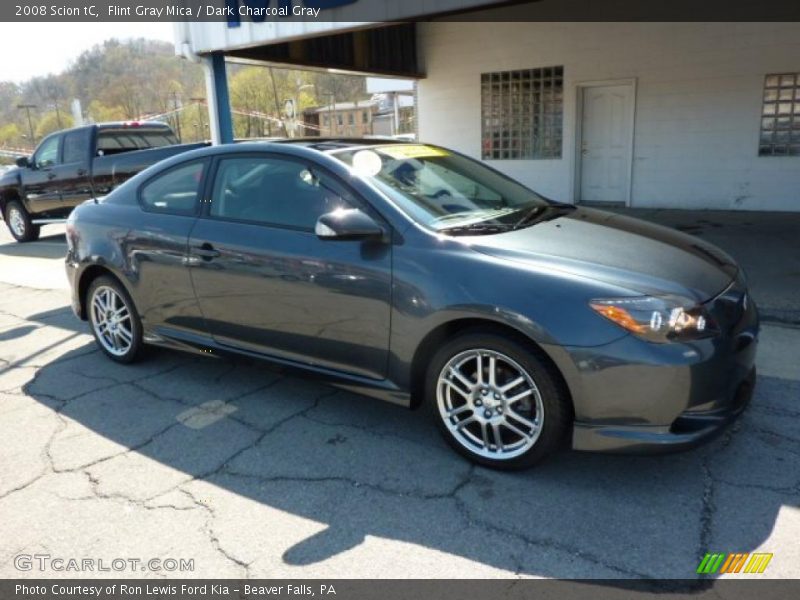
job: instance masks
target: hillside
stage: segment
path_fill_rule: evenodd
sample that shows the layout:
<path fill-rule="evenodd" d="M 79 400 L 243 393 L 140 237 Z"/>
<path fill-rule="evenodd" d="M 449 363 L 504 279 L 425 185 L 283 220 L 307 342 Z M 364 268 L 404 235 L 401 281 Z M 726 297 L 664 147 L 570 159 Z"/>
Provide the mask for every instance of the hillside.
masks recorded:
<path fill-rule="evenodd" d="M 84 52 L 61 74 L 33 78 L 21 84 L 0 81 L 0 148 L 30 148 L 50 132 L 72 125 L 71 105 L 74 98 L 80 101 L 84 117 L 89 121 L 129 120 L 158 115 L 179 131 L 184 142 L 208 137 L 206 110 L 202 104 L 205 92 L 202 66 L 175 56 L 172 45 L 165 42 L 139 39 L 128 41 L 109 40 Z M 327 103 L 333 96 L 338 101 L 364 99 L 364 79 L 360 77 L 286 69 L 231 64 L 229 68 L 230 93 L 235 114 L 234 123 L 236 137 L 280 135 L 277 119 L 285 98 L 297 98 L 300 108 Z M 32 105 L 29 125 L 26 111 L 18 105 Z"/>

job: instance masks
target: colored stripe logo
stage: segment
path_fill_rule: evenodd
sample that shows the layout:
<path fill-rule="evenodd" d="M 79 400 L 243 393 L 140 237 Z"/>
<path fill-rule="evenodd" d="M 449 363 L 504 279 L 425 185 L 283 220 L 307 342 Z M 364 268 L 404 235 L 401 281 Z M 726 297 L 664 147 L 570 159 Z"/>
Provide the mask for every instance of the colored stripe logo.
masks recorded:
<path fill-rule="evenodd" d="M 762 574 L 766 569 L 773 556 L 773 553 L 706 553 L 696 570 L 697 574 L 707 575 L 719 573 L 720 574 L 737 574 L 741 572 Z"/>

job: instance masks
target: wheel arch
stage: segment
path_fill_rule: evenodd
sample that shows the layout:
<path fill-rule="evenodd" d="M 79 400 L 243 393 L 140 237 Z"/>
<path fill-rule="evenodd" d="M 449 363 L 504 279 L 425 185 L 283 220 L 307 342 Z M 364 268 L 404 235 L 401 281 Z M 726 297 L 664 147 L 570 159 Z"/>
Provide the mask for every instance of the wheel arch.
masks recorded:
<path fill-rule="evenodd" d="M 5 220 L 5 212 L 7 204 L 12 201 L 16 201 L 20 203 L 23 207 L 27 209 L 22 201 L 18 189 L 8 189 L 0 192 L 0 215 Z"/>
<path fill-rule="evenodd" d="M 85 267 L 81 273 L 78 282 L 79 317 L 83 320 L 87 320 L 86 303 L 88 290 L 94 280 L 102 276 L 107 276 L 117 281 L 132 299 L 131 291 L 122 278 L 117 275 L 114 271 L 105 264 L 98 263 L 94 263 Z"/>
<path fill-rule="evenodd" d="M 489 332 L 510 338 L 527 347 L 549 366 L 558 383 L 563 389 L 570 404 L 570 409 L 574 416 L 574 403 L 572 391 L 561 369 L 551 355 L 538 343 L 529 336 L 517 329 L 507 324 L 489 319 L 477 317 L 466 317 L 451 320 L 441 324 L 434 328 L 424 337 L 415 350 L 411 365 L 410 376 L 411 408 L 414 409 L 420 406 L 424 397 L 424 382 L 429 361 L 440 345 L 446 340 L 473 330 Z"/>

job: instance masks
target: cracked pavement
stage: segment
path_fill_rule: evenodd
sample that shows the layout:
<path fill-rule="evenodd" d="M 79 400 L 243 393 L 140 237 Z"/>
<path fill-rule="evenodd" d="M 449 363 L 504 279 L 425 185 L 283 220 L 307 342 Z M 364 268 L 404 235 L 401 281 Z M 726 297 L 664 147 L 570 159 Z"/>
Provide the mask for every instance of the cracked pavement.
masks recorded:
<path fill-rule="evenodd" d="M 270 369 L 261 363 L 196 357 L 154 349 L 146 361 L 128 367 L 111 362 L 97 350 L 85 324 L 72 317 L 63 281 L 58 237 L 43 240 L 53 245 L 52 256 L 33 243 L 0 253 L 0 347 L 0 515 L 0 577 L 91 577 L 93 573 L 19 572 L 12 559 L 22 553 L 110 560 L 119 557 L 195 559 L 195 573 L 111 572 L 101 576 L 171 576 L 302 578 L 354 577 L 487 578 L 541 577 L 580 578 L 691 578 L 704 552 L 774 552 L 766 577 L 800 578 L 800 363 L 800 327 L 790 322 L 765 324 L 759 356 L 759 377 L 752 405 L 732 429 L 710 444 L 691 452 L 659 457 L 606 456 L 564 452 L 529 472 L 501 473 L 472 466 L 450 451 L 423 413 L 408 411 Z"/>

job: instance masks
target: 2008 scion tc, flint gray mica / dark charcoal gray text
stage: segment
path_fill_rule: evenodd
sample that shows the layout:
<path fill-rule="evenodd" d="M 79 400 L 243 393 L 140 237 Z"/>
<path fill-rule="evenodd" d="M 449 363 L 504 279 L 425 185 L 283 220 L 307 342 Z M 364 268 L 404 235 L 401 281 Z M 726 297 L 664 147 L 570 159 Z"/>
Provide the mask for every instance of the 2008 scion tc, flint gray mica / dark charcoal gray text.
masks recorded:
<path fill-rule="evenodd" d="M 114 361 L 132 362 L 148 343 L 210 354 L 231 353 L 256 357 L 321 377 L 342 388 L 412 407 L 426 406 L 452 447 L 475 462 L 502 469 L 529 466 L 563 445 L 594 451 L 656 452 L 688 448 L 713 436 L 742 411 L 752 392 L 759 320 L 741 270 L 727 254 L 695 237 L 614 214 L 552 202 L 481 163 L 442 147 L 375 140 L 318 139 L 219 146 L 180 154 L 138 174 L 103 199 L 78 206 L 69 218 L 67 267 L 76 314 L 88 320 L 99 347 Z"/>

